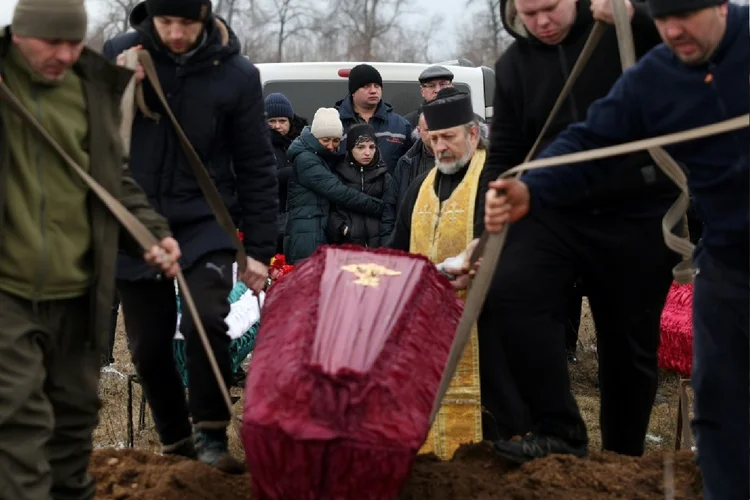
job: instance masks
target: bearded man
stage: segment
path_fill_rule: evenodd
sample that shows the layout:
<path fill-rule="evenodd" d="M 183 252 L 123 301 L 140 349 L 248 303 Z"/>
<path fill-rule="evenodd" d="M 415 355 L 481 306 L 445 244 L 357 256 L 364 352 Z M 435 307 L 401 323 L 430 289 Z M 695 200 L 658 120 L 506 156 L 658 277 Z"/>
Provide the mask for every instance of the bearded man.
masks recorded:
<path fill-rule="evenodd" d="M 424 119 L 429 130 L 429 141 L 435 157 L 435 167 L 416 178 L 405 193 L 388 247 L 426 256 L 436 265 L 473 247 L 475 228 L 483 225 L 483 201 L 478 195 L 480 180 L 487 154 L 487 143 L 480 133 L 480 124 L 473 111 L 469 95 L 452 88 L 442 89 L 436 99 L 423 107 Z M 495 407 L 487 398 L 495 399 L 514 411 L 503 411 L 504 415 L 515 416 L 523 414 L 515 392 L 505 390 L 503 382 L 507 378 L 499 370 L 506 366 L 498 360 L 503 356 L 499 346 L 490 345 L 493 341 L 490 332 L 477 331 L 475 327 L 422 451 L 435 453 L 442 458 L 449 458 L 462 443 L 482 441 L 484 435 L 495 435 L 499 414 L 491 415 L 483 410 L 486 406 Z M 445 271 L 460 298 L 465 299 L 469 276 L 460 269 L 449 269 Z M 480 352 L 493 353 L 490 360 L 480 358 Z"/>

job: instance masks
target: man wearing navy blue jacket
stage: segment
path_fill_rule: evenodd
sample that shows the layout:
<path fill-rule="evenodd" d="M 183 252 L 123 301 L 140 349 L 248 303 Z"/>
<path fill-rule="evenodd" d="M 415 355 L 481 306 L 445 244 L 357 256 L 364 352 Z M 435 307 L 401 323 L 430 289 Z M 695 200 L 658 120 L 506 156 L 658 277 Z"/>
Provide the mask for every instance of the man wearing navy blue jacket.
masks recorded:
<path fill-rule="evenodd" d="M 267 265 L 276 251 L 278 198 L 277 169 L 266 120 L 259 71 L 240 53 L 240 42 L 227 24 L 212 13 L 210 0 L 147 0 L 135 6 L 129 18 L 134 31 L 117 36 L 104 45 L 103 55 L 122 64 L 124 51 L 139 46 L 150 52 L 169 106 L 209 172 L 228 208 L 241 223 L 248 260 L 247 273 L 239 277 L 250 288 L 259 293 L 267 278 Z M 183 384 L 174 363 L 172 343 L 178 315 L 173 281 L 162 279 L 134 260 L 122 254 L 118 261 L 118 286 L 133 361 L 148 399 L 164 451 L 199 459 L 226 472 L 242 472 L 242 466 L 228 453 L 226 427 L 231 419 L 190 315 L 183 316 L 180 329 L 186 340 L 189 402 L 185 399 Z M 142 67 L 135 72 L 142 81 L 146 105 L 162 117 L 156 122 L 138 110 L 133 123 L 130 163 L 134 178 L 144 188 L 150 202 L 167 220 L 184 253 L 181 263 L 226 385 L 232 381 L 226 318 L 231 308 L 227 299 L 233 285 L 234 242 L 217 221 L 202 192 L 172 124 L 149 82 L 144 80 Z M 190 417 L 195 431 L 194 443 Z"/>
<path fill-rule="evenodd" d="M 747 128 L 665 148 L 686 169 L 690 190 L 698 203 L 706 227 L 693 259 L 697 269 L 693 306 L 694 352 L 692 383 L 695 394 L 695 418 L 692 424 L 697 436 L 698 460 L 704 479 L 704 497 L 708 500 L 747 499 L 750 495 L 750 401 L 748 343 L 750 292 L 750 261 L 748 132 Z M 586 121 L 569 126 L 539 157 L 549 157 L 599 148 L 698 127 L 744 115 L 749 109 L 748 75 L 750 70 L 749 8 L 727 3 L 723 0 L 647 0 L 664 44 L 656 47 L 618 80 L 608 96 L 591 105 Z M 607 160 L 527 172 L 520 180 L 492 181 L 487 197 L 485 219 L 487 231 L 500 231 L 505 223 L 517 221 L 541 207 L 558 207 L 579 199 L 618 165 Z M 533 350 L 537 347 L 518 339 L 516 350 L 507 356 L 521 356 L 530 363 L 529 371 L 546 369 L 534 363 Z M 504 454 L 521 452 L 540 437 L 533 435 L 519 442 L 497 442 L 497 450 Z"/>
<path fill-rule="evenodd" d="M 344 136 L 341 147 L 344 152 L 348 130 L 354 125 L 365 123 L 370 124 L 375 129 L 380 153 L 388 168 L 388 172 L 392 175 L 398 161 L 412 147 L 412 126 L 405 118 L 394 112 L 392 106 L 382 99 L 383 85 L 382 77 L 376 68 L 367 64 L 359 64 L 351 69 L 348 80 L 349 94 L 343 99 L 334 103 L 339 112 L 344 129 Z"/>

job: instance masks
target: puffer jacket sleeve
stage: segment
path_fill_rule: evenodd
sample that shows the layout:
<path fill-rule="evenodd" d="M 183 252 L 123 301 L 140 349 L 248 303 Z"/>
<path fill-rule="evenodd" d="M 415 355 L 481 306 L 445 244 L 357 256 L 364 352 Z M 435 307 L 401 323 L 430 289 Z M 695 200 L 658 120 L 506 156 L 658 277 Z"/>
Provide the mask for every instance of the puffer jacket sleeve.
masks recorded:
<path fill-rule="evenodd" d="M 322 159 L 311 152 L 303 152 L 293 159 L 297 182 L 304 187 L 344 209 L 370 216 L 381 216 L 384 203 L 380 200 L 345 186 L 337 176 L 327 168 Z"/>
<path fill-rule="evenodd" d="M 247 67 L 244 73 L 243 89 L 238 104 L 231 112 L 229 119 L 230 144 L 237 185 L 237 191 L 242 213 L 243 232 L 253 236 L 245 239 L 244 243 L 247 254 L 254 259 L 267 264 L 276 252 L 278 229 L 277 223 L 278 201 L 279 194 L 277 166 L 266 120 L 259 72 L 255 66 L 247 62 Z"/>
<path fill-rule="evenodd" d="M 386 185 L 383 200 L 383 213 L 381 217 L 380 233 L 380 237 L 387 241 L 393 231 L 395 225 L 398 209 L 399 200 L 398 199 L 400 173 L 403 168 L 403 159 L 402 157 L 392 177 L 389 173 L 386 177 Z"/>
<path fill-rule="evenodd" d="M 399 173 L 398 166 L 394 176 L 386 173 L 386 186 L 383 198 L 384 205 L 383 214 L 380 223 L 380 237 L 383 241 L 387 241 L 390 237 L 394 229 L 396 221 L 399 201 L 397 196 L 398 188 L 397 180 Z M 401 165 L 401 160 L 398 164 Z"/>

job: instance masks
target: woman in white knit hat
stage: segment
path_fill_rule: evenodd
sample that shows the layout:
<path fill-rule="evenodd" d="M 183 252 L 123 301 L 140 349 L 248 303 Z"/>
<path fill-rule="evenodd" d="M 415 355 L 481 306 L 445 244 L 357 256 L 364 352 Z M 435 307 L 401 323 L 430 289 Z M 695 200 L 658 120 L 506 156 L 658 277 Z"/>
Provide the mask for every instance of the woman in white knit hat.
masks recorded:
<path fill-rule="evenodd" d="M 326 236 L 330 203 L 334 203 L 349 210 L 377 217 L 382 213 L 383 205 L 381 200 L 345 186 L 332 171 L 332 167 L 345 160 L 344 155 L 338 152 L 343 135 L 343 126 L 336 108 L 321 108 L 316 111 L 311 127 L 305 127 L 300 135 L 290 146 L 287 155 L 293 166 L 293 175 L 289 182 L 287 203 L 288 218 L 284 242 L 284 253 L 288 261 L 293 264 L 311 255 L 317 247 L 327 243 Z"/>

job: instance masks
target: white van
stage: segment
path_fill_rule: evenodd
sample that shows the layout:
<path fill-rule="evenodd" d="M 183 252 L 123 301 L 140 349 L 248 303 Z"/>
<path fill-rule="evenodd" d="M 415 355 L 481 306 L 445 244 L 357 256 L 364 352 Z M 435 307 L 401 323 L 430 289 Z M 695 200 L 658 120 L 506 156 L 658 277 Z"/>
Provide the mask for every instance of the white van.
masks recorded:
<path fill-rule="evenodd" d="M 331 107 L 348 94 L 348 77 L 350 69 L 360 63 L 354 62 L 312 62 L 308 63 L 269 63 L 257 64 L 260 74 L 264 97 L 272 93 L 282 93 L 290 100 L 296 114 L 311 121 L 316 110 L 321 107 Z M 383 99 L 393 106 L 395 112 L 402 116 L 418 108 L 422 102 L 418 80 L 419 73 L 433 64 L 367 62 L 379 71 L 383 79 Z M 489 121 L 492 116 L 492 106 L 495 84 L 494 70 L 487 67 L 476 67 L 464 60 L 437 63 L 448 68 L 454 73 L 454 83 L 455 87 L 470 94 L 475 113 Z"/>

